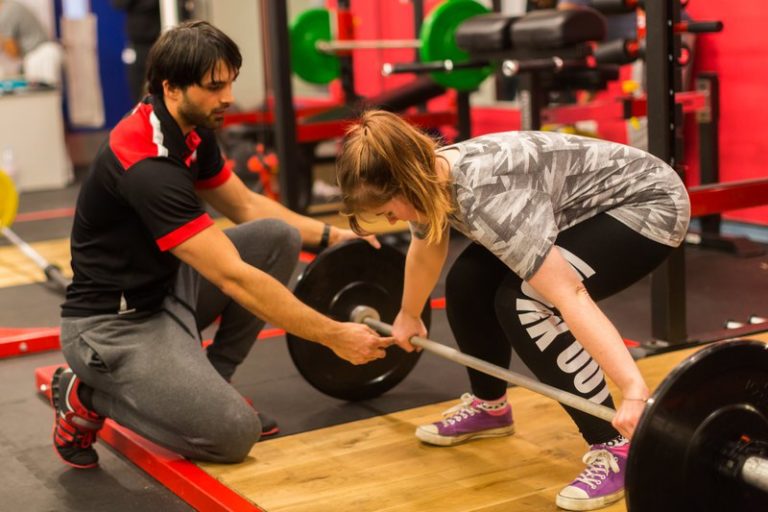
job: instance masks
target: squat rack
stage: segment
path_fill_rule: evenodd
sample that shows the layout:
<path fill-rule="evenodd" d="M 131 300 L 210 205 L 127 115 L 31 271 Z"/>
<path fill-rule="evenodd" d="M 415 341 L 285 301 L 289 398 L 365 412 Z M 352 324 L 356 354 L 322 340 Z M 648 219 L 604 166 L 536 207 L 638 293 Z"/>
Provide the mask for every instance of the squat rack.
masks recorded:
<path fill-rule="evenodd" d="M 680 1 L 662 1 L 650 0 L 642 2 L 645 13 L 646 31 L 645 62 L 647 107 L 648 151 L 666 162 L 674 168 L 681 160 L 683 146 L 681 136 L 683 121 L 682 105 L 675 101 L 675 95 L 681 88 L 682 76 L 676 62 L 681 43 L 675 28 L 681 17 Z M 293 102 L 289 45 L 287 2 L 276 1 L 265 4 L 267 30 L 269 45 L 269 73 L 273 86 L 274 108 L 274 129 L 277 154 L 283 171 L 278 174 L 282 200 L 290 209 L 302 210 L 301 190 L 296 184 L 307 177 L 298 176 L 302 171 L 303 163 L 299 161 L 296 115 Z M 685 261 L 685 248 L 682 244 L 651 276 L 651 334 L 659 349 L 692 341 L 688 338 L 687 327 Z M 460 138 L 468 137 L 469 113 L 468 94 L 462 93 L 458 97 Z M 345 94 L 354 97 L 351 66 L 342 60 L 348 72 L 341 74 L 348 77 L 342 81 Z M 423 1 L 414 1 L 415 22 L 420 24 Z M 731 330 L 728 335 L 747 334 L 751 331 Z M 339 8 L 348 8 L 349 0 L 339 0 Z M 712 335 L 709 339 L 720 339 L 725 335 Z M 757 332 L 753 325 L 751 332 Z"/>
<path fill-rule="evenodd" d="M 264 2 L 265 26 L 269 50 L 266 67 L 272 83 L 274 106 L 274 130 L 276 151 L 281 170 L 278 174 L 281 201 L 293 211 L 304 211 L 309 204 L 304 189 L 311 176 L 305 175 L 311 172 L 311 167 L 300 149 L 300 143 L 304 138 L 300 132 L 312 131 L 312 140 L 320 140 L 319 132 L 324 132 L 329 139 L 344 133 L 338 128 L 342 123 L 334 122 L 330 130 L 320 124 L 314 130 L 310 124 L 298 126 L 293 99 L 292 76 L 287 2 L 283 1 Z M 469 138 L 469 94 L 460 92 L 457 98 L 458 113 L 448 116 L 446 112 L 429 113 L 420 112 L 411 116 L 413 120 L 427 123 L 433 126 L 456 123 L 459 138 Z M 359 96 L 355 90 L 352 60 L 352 55 L 338 55 L 341 68 L 341 84 L 346 103 L 351 103 Z M 423 0 L 412 0 L 414 15 L 415 33 L 419 32 L 423 19 Z M 349 9 L 351 0 L 337 0 L 337 9 L 345 11 Z"/>

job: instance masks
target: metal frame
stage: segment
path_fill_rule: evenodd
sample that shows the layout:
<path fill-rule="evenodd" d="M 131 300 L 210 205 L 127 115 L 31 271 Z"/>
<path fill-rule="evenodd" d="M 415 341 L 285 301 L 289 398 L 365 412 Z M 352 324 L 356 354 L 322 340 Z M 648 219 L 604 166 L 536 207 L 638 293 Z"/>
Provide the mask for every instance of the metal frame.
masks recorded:
<path fill-rule="evenodd" d="M 700 73 L 696 80 L 696 90 L 707 92 L 710 99 L 708 108 L 697 112 L 696 118 L 698 127 L 699 139 L 699 153 L 700 181 L 702 185 L 719 182 L 719 83 L 718 76 L 714 73 Z M 703 217 L 700 220 L 703 232 L 714 234 L 720 234 L 721 218 L 720 213 Z"/>
<path fill-rule="evenodd" d="M 675 95 L 681 81 L 680 71 L 677 67 L 676 50 L 679 46 L 679 36 L 675 36 L 674 25 L 680 18 L 680 6 L 678 1 L 645 1 L 646 27 L 646 83 L 648 107 L 648 131 L 649 151 L 672 166 L 676 166 L 676 150 L 678 119 Z M 654 338 L 674 343 L 684 342 L 687 338 L 687 329 L 685 267 L 685 247 L 681 244 L 651 276 L 651 333 Z"/>
<path fill-rule="evenodd" d="M 288 29 L 287 2 L 281 1 L 265 1 L 269 52 L 269 66 L 273 89 L 275 119 L 280 120 L 274 124 L 276 151 L 281 170 L 278 177 L 283 203 L 292 210 L 301 212 L 300 189 L 293 184 L 300 179 L 298 166 L 299 162 L 297 147 L 296 126 L 291 76 L 290 47 Z"/>

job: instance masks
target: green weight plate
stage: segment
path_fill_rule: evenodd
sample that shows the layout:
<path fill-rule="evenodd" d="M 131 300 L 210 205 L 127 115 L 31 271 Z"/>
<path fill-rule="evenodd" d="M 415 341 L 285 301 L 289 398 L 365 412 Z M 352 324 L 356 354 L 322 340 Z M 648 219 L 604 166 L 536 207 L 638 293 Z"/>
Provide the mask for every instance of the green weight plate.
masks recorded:
<path fill-rule="evenodd" d="M 468 54 L 456 46 L 455 33 L 460 24 L 469 18 L 490 12 L 486 7 L 472 0 L 447 0 L 432 10 L 423 23 L 420 33 L 420 57 L 423 62 L 434 61 L 451 60 L 455 62 L 463 62 L 469 60 Z M 436 82 L 446 87 L 464 91 L 475 90 L 491 73 L 491 67 L 455 70 L 450 72 L 435 72 L 431 75 Z"/>
<path fill-rule="evenodd" d="M 330 11 L 320 8 L 303 11 L 289 26 L 291 53 L 291 66 L 294 73 L 305 81 L 315 84 L 326 84 L 340 76 L 340 64 L 336 56 L 320 52 L 316 47 L 316 43 L 321 40 L 331 41 Z"/>
<path fill-rule="evenodd" d="M 18 194 L 14 184 L 10 176 L 0 169 L 0 227 L 10 227 L 13 223 L 17 212 L 18 204 Z"/>

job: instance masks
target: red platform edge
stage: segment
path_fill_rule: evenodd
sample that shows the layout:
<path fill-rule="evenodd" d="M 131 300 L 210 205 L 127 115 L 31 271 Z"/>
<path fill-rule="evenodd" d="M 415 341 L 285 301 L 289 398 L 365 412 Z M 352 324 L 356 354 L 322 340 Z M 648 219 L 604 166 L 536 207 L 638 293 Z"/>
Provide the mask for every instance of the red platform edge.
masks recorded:
<path fill-rule="evenodd" d="M 60 332 L 59 328 L 0 329 L 0 359 L 19 356 L 46 351 L 51 351 L 60 349 Z M 267 339 L 277 337 L 285 334 L 284 329 L 273 328 L 262 330 L 258 337 L 259 340 Z M 203 343 L 204 347 L 210 344 L 211 340 L 205 340 Z"/>
<path fill-rule="evenodd" d="M 59 335 L 59 328 L 0 328 L 0 359 L 40 352 L 56 350 L 60 348 Z"/>
<path fill-rule="evenodd" d="M 202 512 L 265 512 L 265 511 L 222 483 L 195 464 L 172 452 L 161 447 L 108 419 L 99 434 L 100 439 L 121 454 L 195 509 Z M 35 383 L 37 391 L 50 400 L 50 384 L 54 371 L 59 365 L 38 367 L 35 371 Z M 262 332 L 259 338 L 266 338 L 278 336 L 286 332 L 281 329 L 269 329 Z M 441 309 L 445 307 L 445 299 L 433 299 L 431 304 L 434 309 Z M 58 329 L 51 329 L 51 333 L 54 337 L 58 348 Z"/>
<path fill-rule="evenodd" d="M 264 510 L 231 489 L 193 463 L 174 453 L 159 446 L 108 419 L 99 434 L 100 439 L 117 451 L 195 509 L 201 512 L 265 512 Z M 53 373 L 58 365 L 36 368 L 35 373 L 35 383 L 38 391 L 50 400 L 50 384 Z"/>

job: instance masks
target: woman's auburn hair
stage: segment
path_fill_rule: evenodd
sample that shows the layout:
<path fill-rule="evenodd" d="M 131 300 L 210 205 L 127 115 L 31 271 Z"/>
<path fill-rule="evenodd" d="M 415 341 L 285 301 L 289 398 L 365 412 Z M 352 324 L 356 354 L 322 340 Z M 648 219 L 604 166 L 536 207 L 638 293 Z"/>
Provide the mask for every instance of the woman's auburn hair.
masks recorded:
<path fill-rule="evenodd" d="M 347 130 L 336 163 L 337 180 L 341 190 L 343 204 L 341 213 L 349 218 L 351 228 L 358 234 L 369 234 L 360 224 L 360 215 L 381 206 L 398 195 L 411 204 L 425 218 L 423 236 L 428 243 L 438 243 L 446 232 L 449 212 L 453 211 L 447 182 L 440 178 L 436 171 L 436 152 L 439 143 L 395 114 L 380 110 L 370 110 L 362 113 L 358 121 Z"/>

